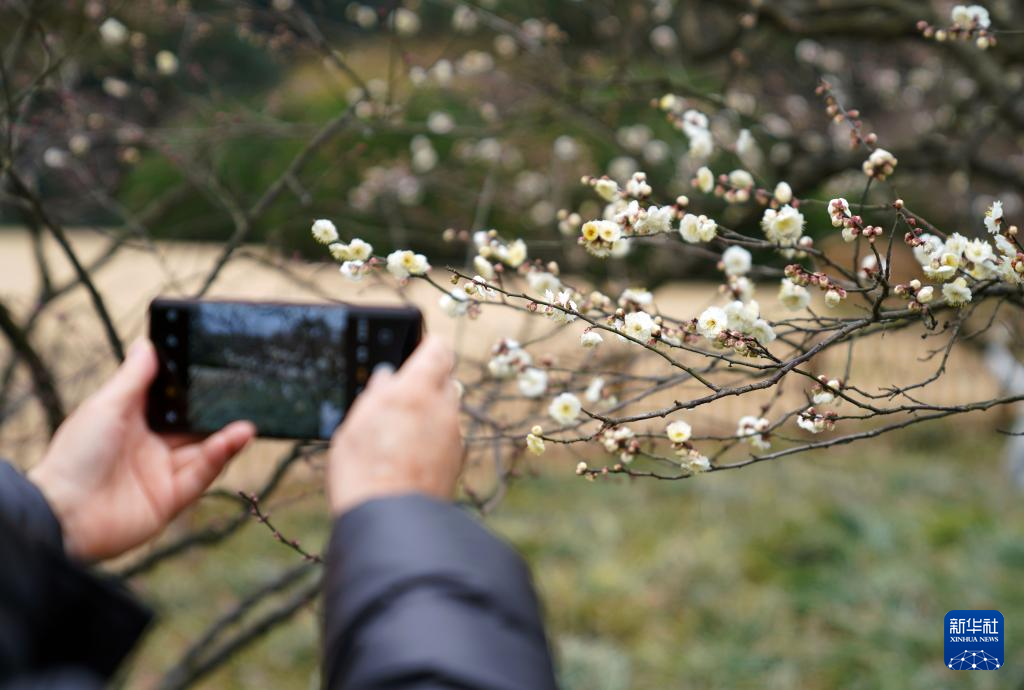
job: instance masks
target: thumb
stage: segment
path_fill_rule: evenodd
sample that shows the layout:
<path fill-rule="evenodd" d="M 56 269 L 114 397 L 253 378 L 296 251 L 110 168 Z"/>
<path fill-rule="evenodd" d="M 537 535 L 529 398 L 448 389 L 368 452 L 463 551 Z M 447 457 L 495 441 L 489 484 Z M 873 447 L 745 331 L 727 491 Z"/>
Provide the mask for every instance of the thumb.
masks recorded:
<path fill-rule="evenodd" d="M 100 391 L 101 395 L 116 403 L 125 404 L 137 403 L 141 404 L 148 388 L 154 379 L 158 365 L 156 353 L 152 343 L 146 338 L 139 338 L 131 346 L 125 359 L 113 376 Z"/>

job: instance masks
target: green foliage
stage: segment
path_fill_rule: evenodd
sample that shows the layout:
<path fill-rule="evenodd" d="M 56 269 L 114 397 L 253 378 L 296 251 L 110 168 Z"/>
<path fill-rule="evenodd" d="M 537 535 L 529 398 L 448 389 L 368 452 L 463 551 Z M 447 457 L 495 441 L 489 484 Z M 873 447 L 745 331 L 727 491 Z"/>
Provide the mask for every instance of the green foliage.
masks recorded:
<path fill-rule="evenodd" d="M 1024 593 L 1018 581 L 1024 562 L 1024 506 L 1004 479 L 999 440 L 932 428 L 945 442 L 941 453 L 919 448 L 917 435 L 908 433 L 866 455 L 860 448 L 848 447 L 678 483 L 612 481 L 591 483 L 575 477 L 568 466 L 558 465 L 516 485 L 489 524 L 527 556 L 542 596 L 565 690 L 693 688 L 930 690 L 938 687 L 1013 688 L 1023 677 L 1012 662 L 1000 673 L 954 675 L 942 665 L 942 616 L 951 608 L 998 608 L 1010 622 L 1024 617 Z M 188 557 L 148 578 L 144 590 L 158 601 L 166 623 L 150 640 L 137 665 L 138 676 L 166 666 L 199 631 L 244 592 L 298 558 L 255 522 L 223 549 Z M 201 688 L 304 688 L 316 685 L 317 619 L 306 612 L 201 684 Z M 327 522 L 320 505 L 304 503 L 274 512 L 280 530 L 311 548 L 325 538 Z M 1024 639 L 1011 635 L 1007 641 L 1008 660 L 1024 658 Z M 203 508 L 206 518 L 224 507 L 211 502 Z"/>

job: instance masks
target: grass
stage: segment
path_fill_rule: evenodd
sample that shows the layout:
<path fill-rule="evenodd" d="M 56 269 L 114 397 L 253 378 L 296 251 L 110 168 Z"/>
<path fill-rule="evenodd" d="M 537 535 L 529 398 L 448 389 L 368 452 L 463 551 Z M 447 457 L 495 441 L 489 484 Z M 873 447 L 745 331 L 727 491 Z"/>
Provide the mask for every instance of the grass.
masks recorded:
<path fill-rule="evenodd" d="M 1024 679 L 1024 636 L 1015 633 L 1024 618 L 1024 509 L 1018 492 L 1005 480 L 999 437 L 934 426 L 900 436 L 890 445 L 867 443 L 683 482 L 584 481 L 560 469 L 516 485 L 489 525 L 517 546 L 532 565 L 559 658 L 562 686 L 574 690 L 612 690 L 618 688 L 839 688 L 1018 688 Z M 220 550 L 193 555 L 158 570 L 143 586 L 165 617 L 136 660 L 132 680 L 143 686 L 157 677 L 199 630 L 252 587 L 293 562 L 296 556 L 254 524 Z M 313 608 L 281 627 L 202 683 L 207 688 L 317 688 L 318 618 Z M 943 617 L 947 610 L 998 608 L 1006 617 L 1008 663 L 1001 671 L 971 674 L 946 670 L 943 664 Z M 324 536 L 321 505 L 276 512 L 282 531 L 315 543 Z"/>

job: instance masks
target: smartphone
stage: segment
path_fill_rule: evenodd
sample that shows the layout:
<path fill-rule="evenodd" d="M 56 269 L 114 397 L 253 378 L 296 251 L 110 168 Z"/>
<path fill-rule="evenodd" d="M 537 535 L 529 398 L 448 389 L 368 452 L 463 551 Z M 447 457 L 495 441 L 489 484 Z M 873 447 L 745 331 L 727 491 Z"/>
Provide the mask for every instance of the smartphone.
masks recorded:
<path fill-rule="evenodd" d="M 253 421 L 261 437 L 328 440 L 376 367 L 383 365 L 398 368 L 420 342 L 423 324 L 419 309 L 321 304 L 297 304 L 156 298 L 150 305 L 150 336 L 158 354 L 160 368 L 148 394 L 147 415 L 150 428 L 162 432 L 210 433 L 239 418 Z"/>

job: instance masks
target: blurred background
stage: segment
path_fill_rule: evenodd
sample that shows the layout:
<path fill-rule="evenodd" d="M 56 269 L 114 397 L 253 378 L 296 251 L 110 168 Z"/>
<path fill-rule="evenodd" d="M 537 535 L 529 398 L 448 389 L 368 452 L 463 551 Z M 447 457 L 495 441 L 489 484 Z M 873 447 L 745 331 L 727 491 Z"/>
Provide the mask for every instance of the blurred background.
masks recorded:
<path fill-rule="evenodd" d="M 607 174 L 621 182 L 640 169 L 667 195 L 695 194 L 690 181 L 701 162 L 654 103 L 668 92 L 708 115 L 717 146 L 708 163 L 716 172 L 745 168 L 767 189 L 786 179 L 799 196 L 826 200 L 863 189 L 862 153 L 851 151 L 848 128 L 832 124 L 814 90 L 824 78 L 900 161 L 896 192 L 937 227 L 981 237 L 983 211 L 997 198 L 1012 221 L 1024 212 L 1024 9 L 1010 0 L 988 1 L 996 46 L 926 39 L 917 23 L 948 27 L 953 2 L 904 0 L 412 0 L 355 3 L 342 0 L 80 1 L 0 1 L 3 156 L 0 212 L 0 455 L 27 467 L 37 459 L 53 427 L 115 367 L 117 343 L 145 332 L 147 303 L 157 294 L 413 302 L 425 309 L 431 328 L 481 355 L 510 327 L 497 317 L 463 328 L 438 312 L 435 293 L 382 281 L 347 283 L 308 236 L 313 218 L 332 218 L 344 237 L 363 237 L 384 254 L 398 247 L 425 252 L 437 268 L 471 258 L 470 232 L 491 228 L 529 241 L 531 257 L 559 261 L 563 272 L 623 289 L 640 280 L 680 313 L 697 312 L 715 297 L 715 262 L 689 244 L 637 244 L 622 261 L 589 261 L 558 212 L 602 213 L 580 176 Z M 579 457 L 551 454 L 520 466 L 484 520 L 523 552 L 535 570 L 565 688 L 1024 688 L 1024 639 L 1014 632 L 1024 615 L 1024 507 L 1004 461 L 1017 410 L 1000 408 L 855 444 L 683 482 L 584 481 L 571 472 Z M 260 442 L 235 463 L 222 485 L 148 550 L 108 566 L 158 607 L 161 618 L 124 676 L 126 688 L 318 688 L 317 570 L 279 543 L 238 504 L 234 489 L 259 492 L 280 531 L 318 551 L 330 529 L 320 495 L 322 447 Z M 949 609 L 1000 609 L 1008 625 L 1007 665 L 997 673 L 957 675 L 942 665 L 943 616 Z M 956 352 L 935 394 L 950 401 L 998 390 L 1005 376 L 991 373 L 977 351 Z M 895 337 L 863 353 L 860 374 L 881 387 L 922 355 L 913 337 Z M 748 235 L 756 233 L 761 208 L 705 197 L 697 209 Z M 807 207 L 808 233 L 828 248 L 836 235 L 822 206 Z M 862 201 L 882 204 L 890 198 L 876 187 Z"/>

